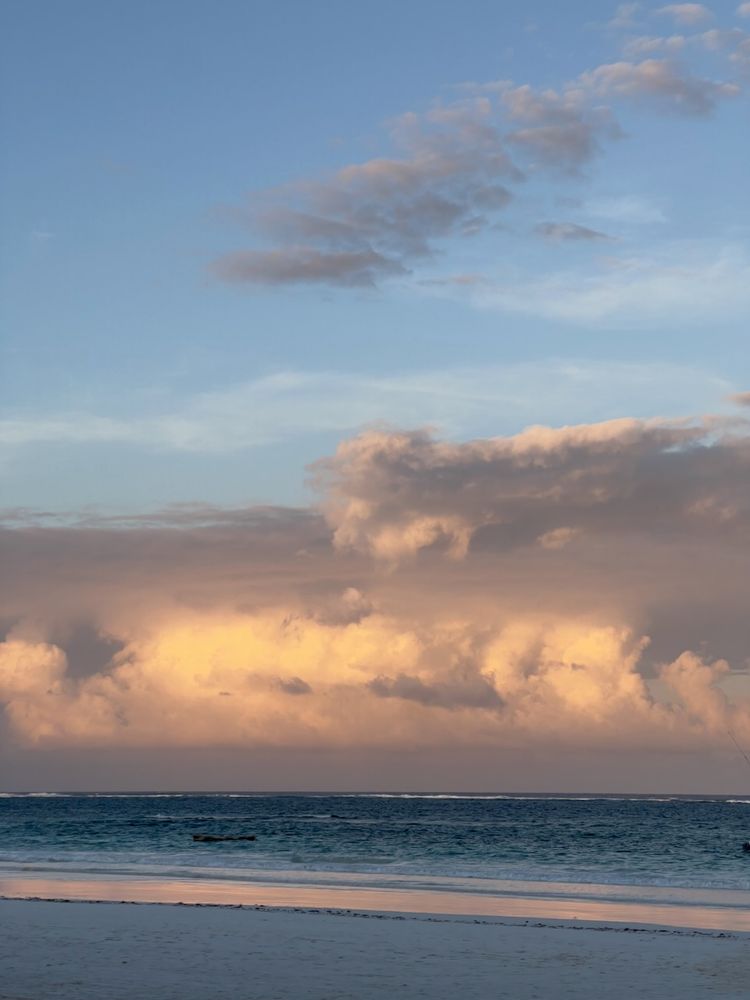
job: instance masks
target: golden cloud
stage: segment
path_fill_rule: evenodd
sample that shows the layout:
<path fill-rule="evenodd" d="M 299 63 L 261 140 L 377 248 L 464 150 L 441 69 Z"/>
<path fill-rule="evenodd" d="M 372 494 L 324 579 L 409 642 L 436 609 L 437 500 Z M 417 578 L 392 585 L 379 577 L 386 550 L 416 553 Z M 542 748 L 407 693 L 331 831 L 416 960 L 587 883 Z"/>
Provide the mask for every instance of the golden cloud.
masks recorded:
<path fill-rule="evenodd" d="M 293 748 L 600 747 L 684 749 L 720 744 L 728 727 L 750 740 L 750 705 L 746 697 L 746 610 L 750 589 L 747 554 L 750 455 L 746 423 L 707 419 L 666 422 L 624 420 L 573 428 L 534 428 L 512 437 L 452 445 L 420 432 L 369 432 L 342 444 L 335 456 L 317 465 L 323 512 L 273 509 L 229 511 L 185 507 L 148 518 L 51 527 L 23 523 L 3 532 L 7 566 L 2 593 L 5 619 L 14 624 L 0 648 L 0 698 L 13 739 L 27 745 L 70 747 L 266 747 Z M 75 635 L 84 626 L 99 636 L 101 659 L 88 662 Z"/>

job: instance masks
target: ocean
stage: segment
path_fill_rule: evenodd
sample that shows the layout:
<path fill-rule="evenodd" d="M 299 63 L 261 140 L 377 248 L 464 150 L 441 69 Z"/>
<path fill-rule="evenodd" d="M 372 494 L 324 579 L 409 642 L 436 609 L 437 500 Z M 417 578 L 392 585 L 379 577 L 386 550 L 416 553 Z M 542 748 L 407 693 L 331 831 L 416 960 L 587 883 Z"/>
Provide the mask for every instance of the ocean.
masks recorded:
<path fill-rule="evenodd" d="M 523 795 L 359 794 L 46 794 L 0 795 L 0 874 L 19 876 L 210 879 L 339 882 L 368 885 L 470 885 L 476 892 L 489 883 L 546 884 L 551 892 L 568 885 L 595 895 L 597 887 L 669 887 L 679 890 L 731 889 L 750 890 L 750 857 L 741 847 L 750 837 L 750 798 Z M 220 836 L 255 836 L 255 841 L 195 842 L 194 834 Z"/>

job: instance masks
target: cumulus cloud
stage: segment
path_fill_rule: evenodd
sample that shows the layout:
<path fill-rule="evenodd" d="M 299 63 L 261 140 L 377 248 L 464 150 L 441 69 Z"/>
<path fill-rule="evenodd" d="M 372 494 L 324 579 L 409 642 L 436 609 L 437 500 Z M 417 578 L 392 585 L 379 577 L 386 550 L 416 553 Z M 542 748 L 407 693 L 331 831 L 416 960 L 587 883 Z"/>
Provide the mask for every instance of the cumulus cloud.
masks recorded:
<path fill-rule="evenodd" d="M 327 511 L 335 545 L 392 561 L 415 555 L 418 551 L 439 545 L 451 556 L 463 558 L 472 544 L 480 548 L 500 544 L 518 546 L 540 539 L 566 539 L 571 531 L 659 534 L 680 526 L 694 537 L 717 531 L 746 539 L 750 521 L 750 508 L 743 483 L 750 467 L 750 439 L 743 433 L 737 437 L 730 417 L 725 422 L 656 422 L 627 419 L 556 429 L 533 427 L 515 436 L 455 444 L 436 441 L 424 432 L 401 433 L 367 432 L 341 445 L 333 458 L 318 462 L 318 472 L 329 496 Z"/>
<path fill-rule="evenodd" d="M 572 620 L 517 619 L 481 632 L 467 623 L 436 627 L 429 637 L 424 628 L 389 618 L 335 629 L 278 613 L 262 615 L 196 617 L 163 625 L 156 635 L 133 640 L 107 671 L 75 682 L 64 675 L 62 653 L 43 644 L 13 641 L 0 645 L 0 694 L 15 738 L 35 746 L 136 746 L 353 747 L 508 746 L 519 742 L 550 746 L 597 746 L 676 748 L 715 741 L 728 724 L 750 732 L 747 705 L 731 705 L 720 686 L 729 666 L 686 651 L 659 669 L 659 680 L 673 700 L 657 702 L 638 669 L 646 642 L 625 626 Z M 272 672 L 293 662 L 301 674 L 281 681 Z M 472 630 L 473 658 L 461 663 Z M 384 662 L 392 673 L 378 671 Z"/>
<path fill-rule="evenodd" d="M 188 506 L 140 518 L 85 520 L 68 526 L 19 518 L 0 532 L 5 571 L 0 583 L 3 619 L 12 627 L 0 645 L 0 701 L 15 742 L 40 747 L 237 747 L 316 748 L 601 747 L 683 749 L 717 746 L 728 726 L 750 739 L 750 710 L 729 682 L 748 666 L 746 607 L 750 590 L 746 554 L 750 533 L 748 423 L 737 415 L 666 421 L 629 419 L 562 428 L 534 427 L 516 435 L 459 443 L 442 442 L 425 432 L 369 431 L 344 443 L 316 469 L 323 511 L 272 509 L 225 510 Z"/>

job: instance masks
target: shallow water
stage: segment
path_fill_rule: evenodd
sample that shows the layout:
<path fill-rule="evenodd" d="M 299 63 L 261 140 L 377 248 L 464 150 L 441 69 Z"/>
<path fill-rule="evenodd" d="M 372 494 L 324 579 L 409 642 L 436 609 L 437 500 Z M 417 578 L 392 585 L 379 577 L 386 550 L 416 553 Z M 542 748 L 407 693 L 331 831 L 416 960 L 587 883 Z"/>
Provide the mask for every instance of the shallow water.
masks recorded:
<path fill-rule="evenodd" d="M 156 795 L 0 796 L 0 869 L 9 872 L 51 872 L 144 877 L 247 878 L 273 872 L 275 878 L 313 872 L 387 876 L 405 884 L 411 878 L 504 880 L 561 884 L 681 887 L 689 889 L 750 889 L 750 858 L 740 847 L 750 836 L 750 799 L 726 798 L 557 796 L 197 795 Z M 255 834 L 256 842 L 193 843 L 193 833 L 224 835 Z"/>

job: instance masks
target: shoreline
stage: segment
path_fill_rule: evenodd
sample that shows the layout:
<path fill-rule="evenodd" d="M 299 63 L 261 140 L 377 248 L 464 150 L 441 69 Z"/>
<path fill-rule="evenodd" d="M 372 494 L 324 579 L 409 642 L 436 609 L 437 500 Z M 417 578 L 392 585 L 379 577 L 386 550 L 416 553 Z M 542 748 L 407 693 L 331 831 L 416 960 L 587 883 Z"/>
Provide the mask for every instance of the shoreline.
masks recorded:
<path fill-rule="evenodd" d="M 744 941 L 750 939 L 750 931 L 729 931 L 686 926 L 682 927 L 651 924 L 600 923 L 596 921 L 578 920 L 574 922 L 553 919 L 515 918 L 508 916 L 478 916 L 454 914 L 384 911 L 341 908 L 199 902 L 169 902 L 134 900 L 110 900 L 39 896 L 0 896 L 0 904 L 48 904 L 57 906 L 163 908 L 168 911 L 180 909 L 211 910 L 222 912 L 239 911 L 248 913 L 335 917 L 368 920 L 508 928 L 520 928 L 639 935 L 669 936 Z"/>
<path fill-rule="evenodd" d="M 0 899 L 20 901 L 140 903 L 223 907 L 228 909 L 260 907 L 265 910 L 327 910 L 384 914 L 564 922 L 589 926 L 604 924 L 750 934 L 750 910 L 744 897 L 708 906 L 702 903 L 656 902 L 652 900 L 593 899 L 582 896 L 555 896 L 551 885 L 549 896 L 483 892 L 449 891 L 425 888 L 394 888 L 253 881 L 184 880 L 176 878 L 66 878 L 0 875 Z"/>

